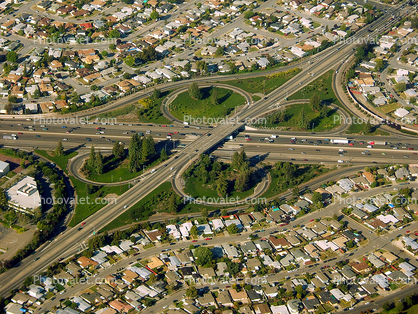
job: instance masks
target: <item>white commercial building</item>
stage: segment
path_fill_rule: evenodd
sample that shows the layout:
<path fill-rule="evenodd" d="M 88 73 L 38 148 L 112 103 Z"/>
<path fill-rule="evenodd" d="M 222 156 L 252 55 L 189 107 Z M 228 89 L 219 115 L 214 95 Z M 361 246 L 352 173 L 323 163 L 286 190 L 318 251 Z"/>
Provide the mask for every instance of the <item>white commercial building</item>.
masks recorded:
<path fill-rule="evenodd" d="M 33 177 L 26 176 L 21 180 L 7 190 L 6 194 L 9 200 L 9 205 L 17 210 L 30 213 L 35 209 L 41 206 L 41 200 L 39 192 L 35 181 Z"/>
<path fill-rule="evenodd" d="M 7 174 L 10 170 L 9 164 L 7 162 L 1 161 L 0 162 L 0 177 L 2 177 L 2 176 Z"/>

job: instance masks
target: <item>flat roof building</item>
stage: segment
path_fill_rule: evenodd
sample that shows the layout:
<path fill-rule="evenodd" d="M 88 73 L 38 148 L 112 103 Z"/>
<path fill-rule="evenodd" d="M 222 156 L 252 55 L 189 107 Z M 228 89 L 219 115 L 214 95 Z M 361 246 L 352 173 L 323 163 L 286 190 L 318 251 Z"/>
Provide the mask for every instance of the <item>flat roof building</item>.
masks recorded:
<path fill-rule="evenodd" d="M 11 187 L 5 192 L 9 200 L 9 203 L 14 209 L 25 212 L 30 213 L 35 209 L 41 206 L 41 200 L 39 192 L 37 188 L 36 182 L 33 177 L 26 176 Z"/>

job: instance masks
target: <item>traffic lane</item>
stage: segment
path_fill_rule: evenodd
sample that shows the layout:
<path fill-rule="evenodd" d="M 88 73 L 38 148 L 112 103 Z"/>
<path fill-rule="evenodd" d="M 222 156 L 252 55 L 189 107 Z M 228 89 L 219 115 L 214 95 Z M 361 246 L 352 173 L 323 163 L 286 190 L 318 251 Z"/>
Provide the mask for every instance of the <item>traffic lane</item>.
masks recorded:
<path fill-rule="evenodd" d="M 240 134 L 232 141 L 226 139 L 225 143 L 231 143 L 236 142 L 240 144 L 251 142 L 251 143 L 258 142 L 265 144 L 266 142 L 270 145 L 279 144 L 289 144 L 296 146 L 307 146 L 311 145 L 316 146 L 332 147 L 347 150 L 351 150 L 356 148 L 360 149 L 387 150 L 391 149 L 395 150 L 418 150 L 418 139 L 408 139 L 401 142 L 397 138 L 393 138 L 385 145 L 377 144 L 373 144 L 368 148 L 370 142 L 377 142 L 377 140 L 368 140 L 358 137 L 349 144 L 337 144 L 331 143 L 329 138 L 320 138 L 322 139 L 305 137 L 301 139 L 296 139 L 295 144 L 291 144 L 291 138 L 287 138 L 283 136 L 280 136 L 276 138 L 272 138 L 264 135 L 254 135 L 244 134 L 244 136 Z M 249 135 L 248 139 L 244 138 Z M 397 146 L 397 149 L 393 148 Z"/>
<path fill-rule="evenodd" d="M 123 134 L 123 132 L 143 132 L 144 134 L 148 131 L 152 133 L 192 133 L 201 134 L 210 132 L 211 127 L 193 127 L 173 125 L 174 126 L 167 125 L 147 124 L 130 124 L 124 123 L 112 125 L 100 124 L 63 123 L 49 123 L 51 124 L 29 122 L 11 123 L 6 121 L 4 122 L 0 122 L 0 129 L 5 131 L 24 132 L 28 132 L 30 128 L 36 131 L 65 133 L 72 132 L 87 134 L 94 134 L 99 131 L 102 131 L 106 133 L 111 132 L 114 134 Z"/>
<path fill-rule="evenodd" d="M 321 160 L 321 158 L 325 158 L 330 161 L 337 162 L 338 160 L 354 162 L 370 162 L 370 159 L 385 163 L 388 157 L 394 162 L 404 163 L 411 159 L 416 158 L 416 152 L 403 149 L 394 150 L 392 149 L 375 148 L 371 149 L 356 147 L 347 147 L 341 148 L 337 145 L 321 145 L 315 146 L 307 144 L 261 143 L 254 141 L 248 142 L 244 140 L 237 142 L 228 142 L 220 146 L 212 153 L 216 155 L 221 155 L 227 157 L 231 157 L 234 151 L 244 148 L 250 157 L 257 156 L 264 156 L 269 159 L 276 158 L 280 159 L 285 158 L 293 159 L 296 161 L 302 161 Z M 89 136 L 74 133 L 61 135 L 57 134 L 47 133 L 39 135 L 38 132 L 28 132 L 22 135 L 18 135 L 17 141 L 7 140 L 3 145 L 12 147 L 45 148 L 54 148 L 61 139 L 65 149 L 77 147 L 87 147 L 93 145 L 98 148 L 112 148 L 115 141 L 120 141 L 129 146 L 130 136 L 111 136 L 104 134 L 98 135 L 94 134 Z M 180 136 L 177 139 L 174 135 L 173 138 L 169 139 L 162 137 L 155 137 L 157 147 L 164 148 L 170 150 L 175 149 L 180 150 L 179 145 L 187 145 L 195 139 L 187 139 Z M 263 153 L 259 153 L 261 148 Z M 340 153 L 340 148 L 344 151 Z"/>

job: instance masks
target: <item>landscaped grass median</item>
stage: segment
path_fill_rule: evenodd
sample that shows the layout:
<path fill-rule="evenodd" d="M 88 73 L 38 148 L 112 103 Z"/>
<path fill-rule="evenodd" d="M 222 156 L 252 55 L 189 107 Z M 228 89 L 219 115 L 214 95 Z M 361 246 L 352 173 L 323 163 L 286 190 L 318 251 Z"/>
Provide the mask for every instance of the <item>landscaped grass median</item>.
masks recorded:
<path fill-rule="evenodd" d="M 170 111 L 172 115 L 178 119 L 183 120 L 185 115 L 197 118 L 209 117 L 213 118 L 220 117 L 224 117 L 228 115 L 233 111 L 235 107 L 245 104 L 245 98 L 241 95 L 228 89 L 213 87 L 206 87 L 200 89 L 203 95 L 203 99 L 195 99 L 190 96 L 188 91 L 182 92 L 174 99 L 170 105 Z M 217 92 L 217 104 L 214 104 L 213 99 L 213 94 Z"/>
<path fill-rule="evenodd" d="M 227 81 L 223 81 L 219 83 L 235 86 L 245 91 L 249 93 L 255 93 L 268 94 L 279 87 L 299 73 L 302 70 L 298 68 L 284 72 L 280 72 L 269 76 L 261 76 L 252 78 L 244 79 L 238 79 Z"/>

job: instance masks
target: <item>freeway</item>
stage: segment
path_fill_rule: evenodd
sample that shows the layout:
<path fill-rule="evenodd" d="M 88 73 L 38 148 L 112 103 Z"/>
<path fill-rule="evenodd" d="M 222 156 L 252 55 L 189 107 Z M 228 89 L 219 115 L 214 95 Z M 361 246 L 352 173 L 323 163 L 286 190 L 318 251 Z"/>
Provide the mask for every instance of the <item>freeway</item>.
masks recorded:
<path fill-rule="evenodd" d="M 178 155 L 167 162 L 169 167 L 164 168 L 160 168 L 146 179 L 135 185 L 125 193 L 118 204 L 108 205 L 85 220 L 87 226 L 93 226 L 99 230 L 145 196 L 170 175 L 170 167 L 181 168 L 185 167 L 189 162 L 197 159 L 201 153 L 208 152 L 228 135 L 233 133 L 241 128 L 240 124 L 227 125 L 223 124 L 212 129 L 211 136 L 203 136 L 186 146 Z M 22 261 L 20 267 L 11 269 L 0 276 L 1 285 L 0 292 L 3 296 L 7 296 L 12 289 L 18 287 L 27 276 L 38 273 L 62 256 L 68 256 L 77 251 L 78 244 L 92 236 L 90 228 L 73 228 L 62 235 L 45 248 L 39 260 L 33 262 L 32 257 Z M 319 75 L 333 67 L 340 59 L 349 56 L 354 52 L 351 44 L 343 43 L 330 48 L 316 55 L 314 63 L 308 66 L 299 74 L 287 82 L 278 90 L 271 93 L 266 101 L 258 102 L 256 106 L 252 106 L 242 114 L 243 119 L 253 117 L 275 103 L 284 98 L 287 90 L 292 93 L 300 89 L 302 85 L 313 80 L 312 76 L 308 74 L 313 71 Z M 391 10 L 398 9 L 394 7 L 372 24 L 359 31 L 356 37 L 365 36 L 368 28 L 382 26 L 381 31 L 390 28 L 394 21 L 389 21 Z"/>

